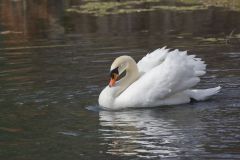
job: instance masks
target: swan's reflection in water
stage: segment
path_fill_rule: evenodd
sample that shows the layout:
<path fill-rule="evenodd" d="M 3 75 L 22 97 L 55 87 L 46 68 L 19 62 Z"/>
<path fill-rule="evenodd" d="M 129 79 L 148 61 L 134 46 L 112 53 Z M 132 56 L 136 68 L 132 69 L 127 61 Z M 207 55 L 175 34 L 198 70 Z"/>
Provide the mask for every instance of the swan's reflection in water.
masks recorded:
<path fill-rule="evenodd" d="M 135 155 L 139 157 L 151 158 L 156 157 L 176 157 L 181 154 L 184 154 L 190 150 L 198 150 L 197 152 L 201 151 L 201 149 L 196 149 L 196 143 L 201 137 L 201 133 L 199 128 L 195 128 L 194 130 L 190 130 L 195 126 L 199 126 L 195 123 L 197 123 L 196 118 L 189 122 L 185 115 L 175 116 L 179 113 L 167 113 L 170 117 L 167 115 L 163 115 L 164 113 L 159 114 L 160 110 L 131 110 L 127 111 L 116 112 L 104 111 L 100 111 L 100 131 L 104 140 L 104 145 L 109 145 L 108 153 L 112 154 L 123 155 Z M 192 124 L 193 125 L 186 125 L 186 122 Z M 183 119 L 187 119 L 186 121 L 182 121 Z M 189 118 L 194 118 L 190 116 Z M 179 120 L 182 122 L 177 122 Z"/>

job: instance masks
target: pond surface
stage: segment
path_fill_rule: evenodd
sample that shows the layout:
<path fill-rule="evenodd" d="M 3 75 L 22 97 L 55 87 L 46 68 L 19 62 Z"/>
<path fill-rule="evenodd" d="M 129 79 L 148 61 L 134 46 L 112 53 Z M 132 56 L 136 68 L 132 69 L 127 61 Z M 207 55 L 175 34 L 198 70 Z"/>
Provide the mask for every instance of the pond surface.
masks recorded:
<path fill-rule="evenodd" d="M 11 160 L 22 160 L 29 159 L 38 160 L 69 159 L 73 160 L 86 159 L 167 159 L 240 159 L 240 64 L 240 12 L 232 11 L 221 8 L 209 8 L 204 10 L 186 11 L 161 10 L 149 12 L 102 16 L 98 17 L 86 14 L 70 13 L 65 12 L 66 3 L 54 0 L 50 2 L 20 1 L 0 1 L 0 8 L 0 159 Z M 97 109 L 99 92 L 108 84 L 110 66 L 115 57 L 122 55 L 129 55 L 138 60 L 147 53 L 165 45 L 182 50 L 188 50 L 189 54 L 194 54 L 206 61 L 208 69 L 206 74 L 197 88 L 205 88 L 214 87 L 219 85 L 223 87 L 221 92 L 208 101 L 183 105 L 160 107 L 148 109 L 137 109 L 118 111 L 104 111 Z"/>

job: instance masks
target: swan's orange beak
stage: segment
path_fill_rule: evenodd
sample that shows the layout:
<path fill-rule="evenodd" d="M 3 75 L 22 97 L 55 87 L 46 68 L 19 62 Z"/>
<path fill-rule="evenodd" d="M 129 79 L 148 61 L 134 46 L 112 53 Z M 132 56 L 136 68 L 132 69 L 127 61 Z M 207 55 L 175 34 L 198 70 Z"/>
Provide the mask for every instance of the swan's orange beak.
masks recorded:
<path fill-rule="evenodd" d="M 114 73 L 113 73 L 110 80 L 109 84 L 109 88 L 110 87 L 114 86 L 117 80 L 118 76 L 118 74 Z"/>

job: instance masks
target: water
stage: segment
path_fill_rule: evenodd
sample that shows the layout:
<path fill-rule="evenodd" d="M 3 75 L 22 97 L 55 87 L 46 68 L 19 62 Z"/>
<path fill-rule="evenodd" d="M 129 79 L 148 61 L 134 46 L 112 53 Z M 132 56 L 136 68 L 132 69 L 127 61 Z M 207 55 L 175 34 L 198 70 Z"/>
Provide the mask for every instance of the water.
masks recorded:
<path fill-rule="evenodd" d="M 1 14 L 0 19 L 0 118 L 0 159 L 16 159 L 20 160 L 29 159 L 108 159 L 229 159 L 240 159 L 240 112 L 239 91 L 240 83 L 240 45 L 237 36 L 240 32 L 240 13 L 220 8 L 212 8 L 202 11 L 177 12 L 168 10 L 96 17 L 89 15 L 83 15 L 64 13 L 64 1 L 52 2 L 56 6 L 46 8 L 53 5 L 43 2 L 38 4 L 28 1 L 30 7 L 23 13 L 21 9 L 25 6 L 19 1 L 2 1 L 0 5 Z M 207 73 L 203 78 L 198 88 L 214 87 L 218 85 L 223 87 L 221 92 L 208 101 L 183 105 L 145 109 L 137 109 L 118 111 L 107 111 L 99 110 L 97 101 L 99 93 L 108 82 L 109 78 L 109 68 L 114 58 L 121 55 L 127 54 L 138 60 L 147 53 L 165 45 L 187 51 L 204 59 L 208 65 Z M 227 38 L 232 31 L 235 38 Z M 16 17 L 14 13 L 18 13 Z"/>

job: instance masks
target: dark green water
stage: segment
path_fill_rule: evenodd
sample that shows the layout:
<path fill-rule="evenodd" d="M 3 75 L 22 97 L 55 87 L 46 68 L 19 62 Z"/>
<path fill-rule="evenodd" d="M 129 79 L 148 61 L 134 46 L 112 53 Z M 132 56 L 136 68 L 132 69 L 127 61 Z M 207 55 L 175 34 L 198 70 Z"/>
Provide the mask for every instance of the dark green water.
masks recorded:
<path fill-rule="evenodd" d="M 0 1 L 0 159 L 11 160 L 44 160 L 121 159 L 197 159 L 240 159 L 240 66 L 240 42 L 239 38 L 240 28 L 240 12 L 231 11 L 219 8 L 211 8 L 206 10 L 179 12 L 168 10 L 96 17 L 88 15 L 71 14 L 64 12 L 65 2 L 56 1 L 46 2 L 27 1 L 27 7 L 20 1 Z M 208 65 L 207 73 L 203 78 L 198 88 L 214 87 L 219 85 L 223 87 L 221 93 L 204 102 L 176 106 L 118 111 L 101 111 L 97 109 L 97 101 L 99 93 L 108 82 L 109 78 L 109 68 L 114 58 L 121 55 L 130 55 L 138 60 L 147 53 L 165 45 L 182 50 L 188 50 L 190 54 L 195 54 L 199 57 L 204 59 Z"/>

